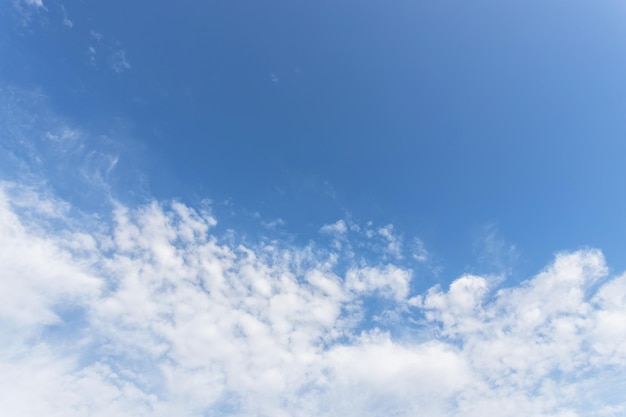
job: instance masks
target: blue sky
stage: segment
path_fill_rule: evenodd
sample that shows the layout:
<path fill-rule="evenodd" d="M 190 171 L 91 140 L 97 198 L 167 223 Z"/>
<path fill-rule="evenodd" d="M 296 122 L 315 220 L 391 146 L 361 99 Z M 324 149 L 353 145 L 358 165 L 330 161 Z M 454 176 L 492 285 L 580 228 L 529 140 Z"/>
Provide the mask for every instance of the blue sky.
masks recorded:
<path fill-rule="evenodd" d="M 26 385 L 0 377 L 0 386 L 13 389 L 0 399 L 14 414 L 109 415 L 410 415 L 423 408 L 433 415 L 624 415 L 626 406 L 618 396 L 626 369 L 626 327 L 624 156 L 626 152 L 626 7 L 616 1 L 472 1 L 235 1 L 199 2 L 0 0 L 0 166 L 5 310 L 0 310 L 1 326 L 16 339 L 2 347 L 2 369 Z M 24 392 L 34 368 L 47 375 L 31 393 Z M 437 374 L 434 391 L 414 387 Z"/>

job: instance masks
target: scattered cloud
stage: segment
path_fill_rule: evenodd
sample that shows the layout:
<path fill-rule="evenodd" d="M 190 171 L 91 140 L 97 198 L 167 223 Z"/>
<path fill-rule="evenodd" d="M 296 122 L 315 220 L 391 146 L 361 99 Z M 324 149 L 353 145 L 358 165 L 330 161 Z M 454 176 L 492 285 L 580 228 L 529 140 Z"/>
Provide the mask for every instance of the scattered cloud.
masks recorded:
<path fill-rule="evenodd" d="M 16 13 L 16 23 L 22 28 L 28 27 L 33 22 L 37 22 L 39 17 L 48 10 L 42 0 L 12 0 L 13 9 Z"/>
<path fill-rule="evenodd" d="M 277 83 L 281 80 L 280 79 L 273 71 L 271 74 L 270 72 L 270 79 L 272 82 L 276 84 Z"/>
<path fill-rule="evenodd" d="M 26 4 L 27 6 L 39 8 L 45 8 L 42 0 L 22 0 L 22 3 Z"/>
<path fill-rule="evenodd" d="M 395 232 L 394 226 L 390 224 L 380 227 L 375 227 L 372 221 L 367 222 L 364 226 L 360 225 L 349 217 L 345 220 L 341 219 L 334 223 L 323 225 L 320 229 L 321 234 L 333 236 L 335 239 L 334 243 L 336 247 L 344 246 L 351 251 L 353 256 L 355 251 L 363 252 L 365 251 L 369 252 L 376 257 L 386 260 L 392 259 L 397 260 L 402 260 L 409 251 L 411 254 L 411 258 L 419 262 L 425 262 L 427 259 L 427 253 L 423 242 L 417 237 L 412 247 L 406 247 L 403 241 L 403 237 Z"/>
<path fill-rule="evenodd" d="M 429 257 L 429 254 L 425 247 L 425 246 L 424 242 L 420 239 L 415 237 L 414 242 L 414 246 L 412 250 L 412 257 L 417 261 L 422 263 L 428 261 Z"/>
<path fill-rule="evenodd" d="M 96 66 L 96 51 L 95 47 L 91 46 L 89 46 L 87 52 L 89 63 L 90 65 L 95 66 Z"/>
<path fill-rule="evenodd" d="M 62 13 L 63 21 L 64 26 L 71 28 L 74 26 L 73 22 L 70 20 L 67 14 L 65 7 L 62 4 L 61 9 Z"/>
<path fill-rule="evenodd" d="M 47 184 L 53 194 L 66 196 L 71 195 L 83 204 L 101 204 L 108 199 L 113 188 L 119 191 L 123 188 L 114 184 L 125 183 L 131 195 L 138 196 L 145 188 L 145 177 L 138 173 L 136 168 L 140 162 L 136 156 L 141 153 L 141 146 L 128 135 L 127 126 L 122 123 L 110 126 L 106 134 L 90 132 L 70 121 L 58 116 L 51 111 L 48 98 L 39 92 L 26 91 L 21 88 L 0 86 L 0 134 L 4 138 L 0 143 L 0 179 L 34 187 Z"/>
<path fill-rule="evenodd" d="M 45 22 L 44 26 L 48 26 L 49 20 L 45 18 L 43 12 L 50 12 L 50 10 L 44 5 L 43 0 L 13 0 L 13 8 L 17 11 L 21 25 L 26 26 L 33 21 L 34 16 L 42 18 L 41 23 Z M 69 18 L 65 6 L 57 3 L 58 4 L 53 4 L 53 13 L 57 18 L 60 17 L 63 25 L 69 28 L 72 28 L 74 24 Z"/>
<path fill-rule="evenodd" d="M 282 218 L 279 218 L 271 220 L 267 221 L 263 221 L 262 219 L 261 223 L 265 228 L 270 229 L 276 229 L 280 227 L 282 227 L 286 225 L 286 223 Z"/>
<path fill-rule="evenodd" d="M 103 34 L 97 31 L 93 30 L 90 31 L 90 36 L 94 38 L 97 42 L 100 42 L 103 38 Z"/>
<path fill-rule="evenodd" d="M 337 234 L 341 235 L 346 233 L 348 229 L 344 220 L 338 220 L 338 221 L 332 224 L 328 224 L 323 226 L 320 230 L 321 233 L 332 234 Z"/>
<path fill-rule="evenodd" d="M 89 33 L 91 40 L 91 45 L 88 46 L 87 53 L 88 60 L 90 65 L 96 68 L 98 67 L 98 51 L 102 51 L 103 47 L 105 51 L 100 59 L 104 61 L 104 66 L 107 67 L 115 73 L 120 74 L 131 69 L 132 67 L 127 57 L 126 50 L 120 46 L 120 42 L 105 41 L 105 37 L 102 33 L 92 29 Z"/>
<path fill-rule="evenodd" d="M 123 49 L 116 49 L 112 54 L 110 58 L 110 66 L 113 71 L 118 74 L 126 71 L 131 69 L 131 66 L 126 56 L 126 51 Z"/>
<path fill-rule="evenodd" d="M 386 252 L 397 259 L 402 259 L 403 246 L 402 237 L 397 235 L 394 230 L 394 226 L 390 224 L 383 227 L 379 228 L 377 232 L 381 236 L 386 240 Z"/>
<path fill-rule="evenodd" d="M 0 341 L 0 403 L 5 414 L 16 417 L 37 415 L 74 416 L 335 416 L 359 417 L 378 416 L 607 416 L 623 413 L 626 376 L 626 274 L 611 274 L 601 251 L 592 249 L 558 253 L 550 264 L 526 281 L 510 286 L 480 274 L 463 274 L 448 285 L 414 291 L 415 272 L 407 266 L 414 257 L 428 257 L 420 240 L 406 246 L 394 226 L 356 225 L 353 220 L 340 220 L 319 230 L 345 239 L 345 245 L 329 245 L 326 238 L 299 246 L 276 238 L 247 242 L 234 229 L 222 234 L 209 207 L 193 207 L 178 201 L 154 201 L 131 205 L 106 197 L 96 213 L 85 212 L 54 192 L 48 170 L 41 170 L 38 183 L 15 176 L 0 183 L 0 333 L 7 336 Z M 46 145 L 70 162 L 78 156 L 101 173 L 117 163 L 113 153 L 101 153 L 93 159 L 83 145 L 92 135 L 58 120 L 42 122 L 42 110 L 18 113 L 2 94 L 2 133 L 33 146 L 1 144 L 18 157 L 46 166 Z"/>
<path fill-rule="evenodd" d="M 626 275 L 610 277 L 601 251 L 589 250 L 559 254 L 545 270 L 514 288 L 492 288 L 485 277 L 469 275 L 458 278 L 445 290 L 437 286 L 422 294 L 410 294 L 412 271 L 397 264 L 375 265 L 357 261 L 343 275 L 335 269 L 337 252 L 315 245 L 279 248 L 274 245 L 225 242 L 214 231 L 216 219 L 179 202 L 155 202 L 135 208 L 115 204 L 108 223 L 90 227 L 70 222 L 68 204 L 15 183 L 5 183 L 0 194 L 1 283 L 0 324 L 11 341 L 0 344 L 0 400 L 10 415 L 54 414 L 59 415 L 200 415 L 345 415 L 349 416 L 412 415 L 422 411 L 434 416 L 608 415 L 624 405 L 605 403 L 605 392 L 622 388 L 626 368 Z M 423 329 L 431 329 L 429 338 L 394 339 L 383 320 L 368 324 L 363 315 L 366 300 L 386 300 L 403 321 L 423 316 Z M 57 219 L 53 227 L 37 221 L 53 213 Z M 36 368 L 37 380 L 29 380 Z"/>

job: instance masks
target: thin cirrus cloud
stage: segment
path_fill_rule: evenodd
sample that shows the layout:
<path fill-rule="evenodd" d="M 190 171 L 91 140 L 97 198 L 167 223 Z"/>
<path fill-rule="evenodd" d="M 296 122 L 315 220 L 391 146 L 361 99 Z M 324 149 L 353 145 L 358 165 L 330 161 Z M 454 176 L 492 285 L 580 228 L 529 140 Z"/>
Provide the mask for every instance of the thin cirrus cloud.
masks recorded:
<path fill-rule="evenodd" d="M 65 27 L 71 28 L 74 26 L 73 22 L 69 18 L 64 6 L 61 6 L 62 15 L 63 19 L 63 23 Z"/>
<path fill-rule="evenodd" d="M 132 68 L 126 49 L 121 46 L 121 42 L 105 39 L 104 34 L 92 29 L 82 34 L 88 45 L 86 51 L 88 62 L 92 67 L 97 68 L 101 65 L 116 74 L 120 74 L 131 70 Z M 13 7 L 18 13 L 20 24 L 28 26 L 39 12 L 43 17 L 51 13 L 42 0 L 17 0 L 13 2 Z M 60 18 L 61 24 L 70 30 L 75 27 L 75 22 L 70 17 L 65 5 L 59 4 L 56 8 Z M 278 78 L 272 77 L 273 81 L 277 82 Z M 50 30 L 45 24 L 46 30 Z"/>
<path fill-rule="evenodd" d="M 123 49 L 116 49 L 111 55 L 110 62 L 110 66 L 113 71 L 118 74 L 131 69 L 131 65 L 128 60 L 126 55 L 126 51 Z"/>
<path fill-rule="evenodd" d="M 23 3 L 31 7 L 44 8 L 44 5 L 42 0 L 23 0 Z"/>
<path fill-rule="evenodd" d="M 67 178 L 114 195 L 106 176 L 118 169 L 115 164 L 103 164 L 80 146 L 89 133 L 56 120 L 31 119 L 29 131 L 6 116 L 4 129 L 23 145 L 2 148 L 20 158 L 40 161 L 42 167 L 23 179 L 7 178 L 0 186 L 0 329 L 5 336 L 0 343 L 0 402 L 4 415 L 107 416 L 416 416 L 611 416 L 624 414 L 626 362 L 626 275 L 611 273 L 600 250 L 591 249 L 559 253 L 540 273 L 512 287 L 480 275 L 463 275 L 447 286 L 416 292 L 412 285 L 419 277 L 402 254 L 403 237 L 392 226 L 358 225 L 346 218 L 321 228 L 318 240 L 299 246 L 274 236 L 254 244 L 237 238 L 237 231 L 225 238 L 210 207 L 197 208 L 179 201 L 154 201 L 129 205 L 111 198 L 92 215 L 54 192 L 52 170 L 45 168 L 45 158 L 83 158 L 82 175 Z M 416 258 L 428 258 L 424 243 L 415 241 Z M 11 118 L 26 117 L 13 110 Z M 83 165 L 97 162 L 91 171 Z"/>

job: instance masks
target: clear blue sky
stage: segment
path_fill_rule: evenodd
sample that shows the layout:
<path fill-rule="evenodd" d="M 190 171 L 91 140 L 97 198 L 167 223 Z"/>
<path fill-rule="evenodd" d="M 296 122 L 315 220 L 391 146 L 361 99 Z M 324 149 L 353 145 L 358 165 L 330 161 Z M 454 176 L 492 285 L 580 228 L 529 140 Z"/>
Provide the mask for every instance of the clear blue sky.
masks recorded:
<path fill-rule="evenodd" d="M 0 0 L 0 153 L 0 173 L 5 181 L 35 188 L 74 207 L 65 214 L 71 224 L 85 218 L 111 219 L 110 201 L 134 210 L 147 204 L 175 200 L 197 211 L 209 206 L 225 237 L 231 232 L 284 247 L 314 245 L 324 249 L 341 247 L 343 273 L 359 257 L 378 266 L 392 261 L 416 274 L 409 288 L 421 294 L 436 283 L 444 288 L 465 273 L 499 276 L 497 285 L 513 285 L 539 272 L 561 251 L 598 257 L 589 248 L 600 249 L 614 274 L 626 270 L 626 5 L 618 1 L 547 0 L 518 2 L 490 0 L 380 1 L 369 0 L 299 1 L 181 1 Z M 344 233 L 342 226 L 355 236 L 351 247 L 328 236 Z M 366 298 L 358 302 L 384 310 L 387 302 Z M 406 326 L 396 324 L 381 327 L 402 333 Z M 376 244 L 365 244 L 374 232 L 381 240 Z M 372 329 L 373 320 L 355 328 Z"/>
<path fill-rule="evenodd" d="M 73 27 L 63 26 L 61 3 L 51 1 L 46 10 L 33 13 L 27 26 L 15 27 L 16 12 L 7 3 L 2 12 L 1 75 L 3 83 L 35 88 L 50 97 L 51 107 L 73 121 L 101 128 L 114 120 L 128 127 L 128 135 L 145 147 L 141 155 L 131 155 L 148 176 L 151 193 L 159 197 L 230 199 L 238 207 L 286 220 L 290 231 L 308 236 L 320 227 L 349 213 L 357 219 L 392 223 L 405 233 L 419 236 L 450 263 L 470 264 L 475 230 L 492 223 L 536 268 L 558 251 L 588 246 L 599 247 L 621 267 L 626 230 L 623 156 L 625 152 L 626 68 L 624 9 L 618 2 L 463 2 L 355 1 L 187 2 L 175 6 L 152 2 L 63 2 L 63 8 Z M 123 51 L 130 67 L 111 71 L 117 51 Z"/>

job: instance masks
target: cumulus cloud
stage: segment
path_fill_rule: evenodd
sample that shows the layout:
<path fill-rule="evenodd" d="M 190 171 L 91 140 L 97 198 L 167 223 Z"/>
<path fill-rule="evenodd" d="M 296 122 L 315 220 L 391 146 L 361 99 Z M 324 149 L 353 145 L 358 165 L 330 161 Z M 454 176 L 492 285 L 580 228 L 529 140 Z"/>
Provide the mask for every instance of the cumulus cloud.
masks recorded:
<path fill-rule="evenodd" d="M 341 250 L 311 245 L 300 247 L 244 243 L 219 238 L 216 218 L 179 202 L 155 202 L 135 208 L 117 203 L 98 225 L 73 222 L 70 204 L 35 189 L 4 182 L 0 196 L 0 271 L 0 325 L 6 337 L 0 345 L 0 404 L 10 416 L 44 415 L 197 416 L 207 414 L 229 416 L 331 416 L 412 416 L 420 413 L 435 416 L 545 416 L 616 415 L 624 406 L 615 390 L 622 389 L 626 366 L 626 274 L 611 278 L 601 251 L 589 250 L 558 254 L 553 262 L 537 275 L 513 288 L 492 288 L 490 279 L 473 275 L 462 276 L 445 288 L 435 287 L 422 294 L 410 294 L 412 271 L 398 264 L 357 260 L 343 273 L 336 266 Z M 362 310 L 379 299 L 399 314 L 400 323 L 421 323 L 414 336 L 397 338 L 384 321 L 368 322 Z"/>
<path fill-rule="evenodd" d="M 28 233 L 17 215 L 10 209 L 6 194 L 0 196 L 0 245 L 3 249 L 0 255 L 3 273 L 0 282 L 0 291 L 3 295 L 0 305 L 0 319 L 18 328 L 27 329 L 32 326 L 56 324 L 60 319 L 54 308 L 58 304 L 82 299 L 96 294 L 101 282 L 84 271 L 79 265 L 72 262 L 72 255 L 38 233 Z M 34 197 L 40 213 L 47 214 L 51 211 L 50 202 Z M 36 263 L 30 260 L 37 259 Z"/>
<path fill-rule="evenodd" d="M 346 233 L 348 229 L 347 228 L 345 221 L 340 219 L 336 222 L 331 224 L 324 225 L 320 230 L 321 233 L 334 234 L 342 234 Z"/>
<path fill-rule="evenodd" d="M 209 207 L 193 207 L 179 201 L 152 201 L 134 206 L 107 198 L 90 214 L 55 194 L 53 177 L 77 181 L 73 176 L 51 177 L 52 169 L 32 169 L 41 181 L 23 181 L 23 174 L 0 183 L 0 334 L 0 409 L 10 417 L 39 415 L 72 416 L 350 416 L 615 416 L 626 410 L 626 274 L 612 275 L 600 250 L 590 249 L 560 253 L 536 275 L 515 286 L 478 274 L 469 274 L 419 293 L 414 290 L 418 273 L 406 265 L 428 259 L 422 241 L 415 240 L 406 257 L 402 237 L 393 226 L 357 225 L 345 219 L 321 228 L 321 241 L 298 246 L 272 235 L 255 243 L 239 237 L 236 230 L 224 235 Z M 99 167 L 86 183 L 96 189 L 116 161 L 115 154 L 99 152 L 97 159 L 82 145 L 87 134 L 60 121 L 42 123 L 42 110 L 18 112 L 5 94 L 0 115 L 3 135 L 17 142 L 3 141 L 3 150 L 33 166 L 45 166 L 49 156 Z M 56 153 L 40 151 L 51 144 Z"/>
<path fill-rule="evenodd" d="M 393 225 L 390 224 L 385 226 L 378 229 L 378 234 L 384 238 L 386 242 L 386 249 L 387 253 L 394 257 L 398 259 L 402 258 L 403 247 L 402 238 L 396 234 Z"/>

